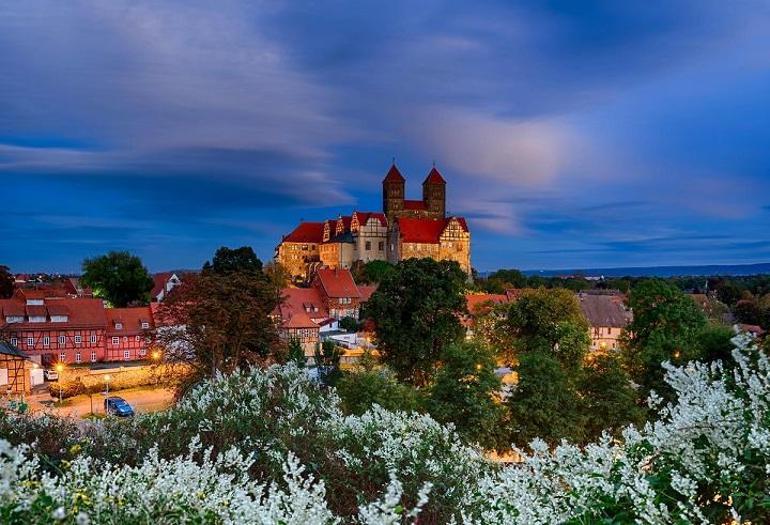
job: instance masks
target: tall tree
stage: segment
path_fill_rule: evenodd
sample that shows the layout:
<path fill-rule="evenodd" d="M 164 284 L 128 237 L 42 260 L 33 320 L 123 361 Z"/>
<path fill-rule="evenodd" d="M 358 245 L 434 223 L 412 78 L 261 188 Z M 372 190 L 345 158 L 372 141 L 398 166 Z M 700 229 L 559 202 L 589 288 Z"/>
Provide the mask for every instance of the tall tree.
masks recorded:
<path fill-rule="evenodd" d="M 653 388 L 661 395 L 665 395 L 670 390 L 663 380 L 664 371 L 660 364 L 668 360 L 678 364 L 699 357 L 700 353 L 698 341 L 699 336 L 706 326 L 706 317 L 693 300 L 673 285 L 658 279 L 641 281 L 630 293 L 629 305 L 634 313 L 634 320 L 625 328 L 623 336 L 624 360 L 633 380 L 643 388 L 643 395 Z"/>
<path fill-rule="evenodd" d="M 584 420 L 586 427 L 586 439 L 591 440 L 598 438 L 605 431 L 616 433 L 629 424 L 640 425 L 644 420 L 645 413 L 637 403 L 637 391 L 633 386 L 629 376 L 623 369 L 617 356 L 610 354 L 603 354 L 595 357 L 584 367 L 579 391 L 584 405 Z"/>
<path fill-rule="evenodd" d="M 212 376 L 218 372 L 230 373 L 237 368 L 264 364 L 272 360 L 279 345 L 275 324 L 270 318 L 271 313 L 278 303 L 278 294 L 269 278 L 251 266 L 241 270 L 228 269 L 224 274 L 209 268 L 197 275 L 191 275 L 159 306 L 158 316 L 161 326 L 157 331 L 157 338 L 166 349 L 166 360 L 190 363 L 197 372 L 195 378 Z"/>
<path fill-rule="evenodd" d="M 453 422 L 459 434 L 469 441 L 476 442 L 487 448 L 497 447 L 503 443 L 501 432 L 501 422 L 504 410 L 497 397 L 502 385 L 495 373 L 496 366 L 494 353 L 478 342 L 465 342 L 449 345 L 443 352 L 440 366 L 429 389 L 429 412 L 437 420 L 442 423 Z"/>
<path fill-rule="evenodd" d="M 532 351 L 521 354 L 518 369 L 519 381 L 507 401 L 510 420 L 508 426 L 511 441 L 521 447 L 527 446 L 537 436 L 551 445 L 555 445 L 562 439 L 581 441 L 584 436 L 584 412 L 572 378 L 567 373 L 560 363 L 552 354 L 542 351 Z"/>
<path fill-rule="evenodd" d="M 395 270 L 385 276 L 377 291 L 373 294 L 366 306 L 365 315 L 374 321 L 378 348 L 385 363 L 391 367 L 400 379 L 419 386 L 427 383 L 444 349 L 453 342 L 459 341 L 463 335 L 463 329 L 460 323 L 460 315 L 467 312 L 463 292 L 466 276 L 455 261 L 437 261 L 427 258 L 403 260 L 396 265 Z"/>
<path fill-rule="evenodd" d="M 14 289 L 14 284 L 15 280 L 8 267 L 0 264 L 0 299 L 5 298 L 9 298 L 13 295 Z"/>
<path fill-rule="evenodd" d="M 239 272 L 244 272 L 261 273 L 263 268 L 262 262 L 256 255 L 252 248 L 247 245 L 242 247 L 233 249 L 225 247 L 221 247 L 216 251 L 212 261 L 207 261 L 204 265 L 202 270 L 205 274 L 210 272 L 223 275 Z"/>
<path fill-rule="evenodd" d="M 590 345 L 588 326 L 574 292 L 561 288 L 548 289 L 547 288 L 525 290 L 511 306 L 508 315 L 508 328 L 514 338 L 514 347 L 519 352 L 539 351 L 551 354 L 563 365 L 572 368 L 579 367 Z"/>
<path fill-rule="evenodd" d="M 153 285 L 153 281 L 140 258 L 125 251 L 113 251 L 104 255 L 84 260 L 82 264 L 83 273 L 81 281 L 92 288 L 95 296 L 105 299 L 115 307 L 123 307 L 133 304 L 147 304 L 150 298 L 149 293 Z"/>
<path fill-rule="evenodd" d="M 366 263 L 359 261 L 355 262 L 351 270 L 356 283 L 377 284 L 381 282 L 388 274 L 394 271 L 394 266 L 386 261 L 378 260 L 374 260 Z"/>

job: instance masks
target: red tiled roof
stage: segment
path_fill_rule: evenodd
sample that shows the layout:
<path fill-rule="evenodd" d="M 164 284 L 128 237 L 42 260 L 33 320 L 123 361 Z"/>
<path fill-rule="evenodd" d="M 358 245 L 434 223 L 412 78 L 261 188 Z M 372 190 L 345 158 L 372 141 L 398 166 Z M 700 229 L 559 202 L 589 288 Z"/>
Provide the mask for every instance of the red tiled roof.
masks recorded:
<path fill-rule="evenodd" d="M 384 178 L 383 182 L 405 182 L 405 178 L 401 174 L 397 167 L 393 164 L 387 173 L 385 178 Z"/>
<path fill-rule="evenodd" d="M 387 220 L 385 214 L 380 212 L 365 212 L 355 211 L 354 213 L 356 216 L 360 226 L 364 226 L 371 218 L 378 219 L 382 226 L 387 227 Z"/>
<path fill-rule="evenodd" d="M 142 322 L 147 322 L 151 329 L 153 325 L 152 320 L 152 313 L 150 307 L 131 307 L 129 308 L 112 308 L 106 309 L 106 314 L 108 322 L 107 327 L 107 333 L 110 335 L 138 335 L 144 333 L 147 329 L 142 329 Z M 116 329 L 115 325 L 118 322 L 122 323 L 123 329 Z"/>
<path fill-rule="evenodd" d="M 47 317 L 47 312 L 46 307 L 41 305 L 37 306 L 33 305 L 27 305 L 26 310 L 27 316 L 43 317 Z"/>
<path fill-rule="evenodd" d="M 286 321 L 299 312 L 304 311 L 310 315 L 312 319 L 323 319 L 328 317 L 328 312 L 324 304 L 319 292 L 316 288 L 286 288 L 281 291 L 281 302 L 277 308 L 279 314 L 282 321 Z M 306 312 L 308 305 L 310 308 L 311 312 Z"/>
<path fill-rule="evenodd" d="M 424 182 L 424 183 L 437 184 L 446 184 L 445 180 L 434 166 L 429 173 Z"/>
<path fill-rule="evenodd" d="M 161 272 L 153 275 L 153 287 L 151 291 L 151 296 L 154 298 L 158 296 L 165 288 L 166 284 L 173 274 L 173 272 Z"/>
<path fill-rule="evenodd" d="M 300 311 L 295 313 L 280 325 L 284 328 L 318 328 L 318 324 L 315 323 L 307 313 L 303 311 Z"/>
<path fill-rule="evenodd" d="M 35 309 L 36 314 L 38 309 L 58 311 L 66 308 L 68 312 L 68 322 L 54 323 L 58 327 L 64 328 L 89 327 L 105 327 L 107 323 L 104 305 L 102 299 L 78 298 L 54 298 L 45 300 L 45 306 L 33 306 L 25 307 Z M 23 315 L 19 311 L 24 312 L 25 304 L 20 299 L 12 299 L 0 300 L 0 309 L 6 315 Z M 40 329 L 48 324 L 40 323 L 24 323 L 13 323 L 14 329 Z M 0 319 L 0 325 L 4 324 L 5 318 Z"/>
<path fill-rule="evenodd" d="M 378 287 L 377 283 L 372 285 L 359 285 L 358 287 L 361 298 L 360 300 L 362 303 L 367 302 L 375 291 L 376 291 Z"/>
<path fill-rule="evenodd" d="M 465 297 L 468 311 L 472 314 L 476 314 L 483 313 L 489 306 L 508 303 L 510 300 L 507 295 L 501 294 L 466 294 Z"/>
<path fill-rule="evenodd" d="M 404 200 L 404 209 L 411 210 L 425 210 L 426 208 L 424 201 L 420 200 Z"/>
<path fill-rule="evenodd" d="M 342 297 L 349 297 L 360 298 L 361 294 L 353 279 L 351 272 L 346 269 L 338 269 L 320 268 L 317 273 L 316 279 L 322 288 L 327 297 L 335 298 Z"/>
<path fill-rule="evenodd" d="M 302 222 L 289 234 L 283 239 L 283 242 L 310 243 L 321 243 L 323 239 L 323 222 Z"/>
<path fill-rule="evenodd" d="M 71 310 L 64 304 L 58 304 L 52 301 L 47 304 L 47 310 L 49 315 L 56 316 L 68 316 Z"/>
<path fill-rule="evenodd" d="M 427 219 L 405 218 L 399 218 L 398 223 L 401 240 L 404 242 L 415 243 L 429 243 L 434 244 L 439 243 L 441 235 L 451 220 L 456 219 L 459 223 L 462 229 L 467 232 L 468 228 L 465 219 L 461 217 L 452 217 L 445 219 Z"/>

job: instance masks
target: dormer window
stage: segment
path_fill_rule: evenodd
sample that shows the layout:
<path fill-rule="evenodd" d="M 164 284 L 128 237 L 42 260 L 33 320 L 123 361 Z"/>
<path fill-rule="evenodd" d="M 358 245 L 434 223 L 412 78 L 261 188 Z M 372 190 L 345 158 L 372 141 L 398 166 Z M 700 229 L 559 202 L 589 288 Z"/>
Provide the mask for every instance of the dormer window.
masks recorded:
<path fill-rule="evenodd" d="M 20 323 L 24 322 L 24 316 L 12 315 L 10 315 L 5 317 L 6 323 Z"/>
<path fill-rule="evenodd" d="M 29 318 L 29 322 L 32 323 L 42 323 L 46 322 L 46 316 L 44 315 L 30 315 Z"/>
<path fill-rule="evenodd" d="M 67 322 L 68 320 L 68 316 L 66 315 L 51 315 L 51 322 Z"/>
<path fill-rule="evenodd" d="M 147 321 L 142 321 L 141 324 L 141 328 L 144 329 L 149 329 L 149 322 Z"/>
<path fill-rule="evenodd" d="M 29 306 L 44 306 L 44 300 L 42 299 L 27 299 L 26 301 L 26 305 Z"/>
<path fill-rule="evenodd" d="M 122 322 L 115 322 L 115 329 L 119 330 L 123 329 L 123 325 Z"/>

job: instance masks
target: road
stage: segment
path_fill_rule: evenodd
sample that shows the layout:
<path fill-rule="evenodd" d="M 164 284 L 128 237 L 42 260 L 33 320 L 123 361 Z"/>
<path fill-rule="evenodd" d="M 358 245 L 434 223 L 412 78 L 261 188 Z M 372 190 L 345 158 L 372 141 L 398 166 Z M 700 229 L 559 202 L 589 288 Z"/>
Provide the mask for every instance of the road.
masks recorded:
<path fill-rule="evenodd" d="M 173 390 L 166 388 L 135 388 L 113 392 L 109 394 L 121 397 L 127 401 L 134 409 L 138 413 L 162 410 L 170 406 L 173 401 Z M 47 393 L 34 394 L 28 398 L 31 410 L 35 411 L 42 410 L 49 411 L 53 414 L 61 416 L 70 416 L 78 418 L 91 413 L 91 399 L 86 395 L 78 396 L 65 400 L 65 407 L 54 407 L 51 396 Z M 93 394 L 93 411 L 97 414 L 104 414 L 103 406 L 105 396 L 101 394 Z"/>

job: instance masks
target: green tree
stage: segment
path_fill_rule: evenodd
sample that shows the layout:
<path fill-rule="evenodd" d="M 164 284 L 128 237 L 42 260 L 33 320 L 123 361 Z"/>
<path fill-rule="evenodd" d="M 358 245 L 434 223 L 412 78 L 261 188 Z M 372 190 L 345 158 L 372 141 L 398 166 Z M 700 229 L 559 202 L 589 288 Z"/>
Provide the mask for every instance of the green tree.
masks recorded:
<path fill-rule="evenodd" d="M 624 370 L 618 357 L 612 354 L 600 354 L 584 367 L 580 390 L 580 394 L 583 401 L 584 417 L 586 428 L 586 438 L 590 440 L 598 438 L 602 432 L 607 431 L 615 434 L 624 427 L 630 424 L 639 425 L 643 423 L 645 414 L 637 403 L 638 397 L 637 391 L 632 384 L 628 375 Z"/>
<path fill-rule="evenodd" d="M 256 255 L 252 248 L 248 246 L 233 249 L 225 247 L 220 247 L 216 252 L 211 262 L 207 261 L 202 268 L 203 273 L 207 273 L 211 272 L 222 275 L 227 275 L 233 273 L 240 272 L 261 273 L 263 268 L 262 262 Z"/>
<path fill-rule="evenodd" d="M 304 351 L 300 342 L 298 338 L 292 336 L 288 343 L 288 350 L 287 361 L 295 363 L 299 368 L 304 368 L 306 364 L 306 357 Z"/>
<path fill-rule="evenodd" d="M 359 261 L 356 262 L 351 269 L 355 282 L 359 284 L 379 284 L 386 276 L 394 271 L 394 265 L 382 260 L 374 260 L 366 263 Z"/>
<path fill-rule="evenodd" d="M 478 342 L 466 342 L 449 345 L 443 352 L 440 366 L 429 389 L 429 413 L 438 421 L 443 423 L 452 422 L 460 435 L 487 448 L 497 447 L 502 444 L 501 435 L 501 423 L 504 410 L 497 397 L 501 387 L 501 382 L 495 374 L 496 367 L 494 353 Z"/>
<path fill-rule="evenodd" d="M 165 349 L 164 360 L 174 362 L 186 362 L 197 372 L 190 377 L 192 382 L 207 376 L 212 377 L 218 372 L 229 373 L 237 369 L 271 362 L 280 346 L 275 325 L 269 316 L 278 303 L 279 294 L 270 279 L 262 273 L 254 273 L 253 269 L 238 270 L 222 274 L 209 268 L 206 272 L 186 276 L 185 280 L 158 308 L 156 323 L 160 325 L 156 332 L 156 339 Z"/>
<path fill-rule="evenodd" d="M 424 403 L 420 392 L 413 387 L 399 382 L 391 371 L 385 368 L 344 372 L 336 385 L 337 392 L 341 399 L 343 411 L 347 414 L 361 415 L 376 404 L 390 411 L 421 412 Z"/>
<path fill-rule="evenodd" d="M 390 366 L 401 380 L 420 386 L 427 384 L 443 351 L 448 345 L 461 339 L 464 331 L 460 323 L 460 315 L 466 314 L 466 304 L 463 295 L 466 275 L 455 261 L 438 261 L 426 259 L 407 259 L 399 262 L 394 271 L 386 276 L 367 304 L 364 314 L 374 321 L 378 347 L 384 362 Z"/>
<path fill-rule="evenodd" d="M 582 441 L 585 434 L 583 408 L 573 381 L 568 375 L 557 359 L 551 353 L 540 351 L 532 351 L 521 354 L 518 369 L 519 380 L 506 402 L 509 409 L 509 421 L 507 425 L 510 441 L 523 448 L 538 436 L 550 445 L 558 444 L 561 439 L 576 441 Z"/>
<path fill-rule="evenodd" d="M 337 382 L 341 375 L 340 364 L 342 353 L 341 349 L 334 341 L 326 340 L 319 345 L 317 345 L 314 357 L 314 363 L 317 370 L 320 381 L 324 384 L 334 386 Z"/>
<path fill-rule="evenodd" d="M 0 265 L 0 299 L 9 298 L 13 295 L 15 279 L 7 266 Z"/>
<path fill-rule="evenodd" d="M 730 367 L 735 363 L 732 357 L 732 351 L 735 347 L 731 340 L 735 335 L 734 331 L 729 327 L 716 325 L 708 325 L 698 336 L 698 347 L 700 351 L 700 357 L 705 361 L 712 361 L 721 360 L 724 365 Z"/>
<path fill-rule="evenodd" d="M 588 326 L 575 294 L 568 290 L 561 288 L 548 289 L 540 288 L 524 290 L 518 300 L 510 306 L 507 326 L 513 336 L 515 349 L 519 352 L 545 351 L 557 358 L 562 365 L 572 368 L 579 367 L 590 345 Z"/>
<path fill-rule="evenodd" d="M 634 318 L 624 331 L 622 338 L 623 342 L 625 365 L 633 380 L 642 387 L 643 396 L 653 389 L 662 395 L 668 395 L 669 389 L 663 380 L 664 372 L 661 363 L 669 361 L 679 364 L 699 357 L 698 337 L 706 326 L 706 317 L 695 302 L 676 287 L 659 279 L 641 281 L 630 293 L 629 305 L 634 313 Z"/>
<path fill-rule="evenodd" d="M 153 281 L 140 258 L 125 251 L 113 251 L 101 256 L 87 259 L 83 261 L 82 266 L 83 271 L 82 282 L 93 289 L 95 296 L 105 299 L 115 307 L 123 307 L 133 304 L 147 304 L 150 298 L 149 293 L 153 285 Z"/>

